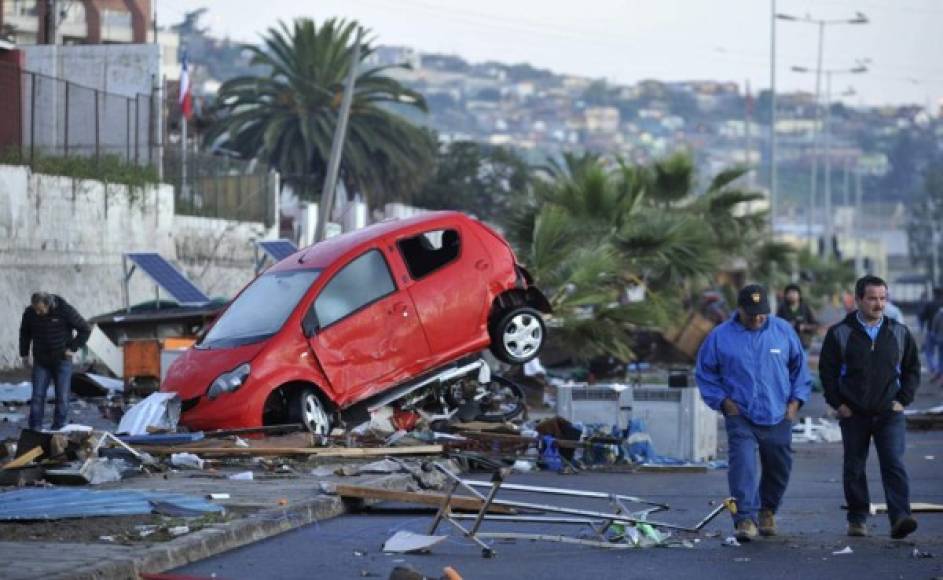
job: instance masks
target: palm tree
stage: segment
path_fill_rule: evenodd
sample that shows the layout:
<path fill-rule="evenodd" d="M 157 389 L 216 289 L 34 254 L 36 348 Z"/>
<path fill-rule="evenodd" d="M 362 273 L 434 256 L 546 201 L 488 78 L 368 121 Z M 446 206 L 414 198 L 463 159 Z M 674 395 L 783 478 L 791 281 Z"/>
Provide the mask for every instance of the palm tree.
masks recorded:
<path fill-rule="evenodd" d="M 554 339 L 579 359 L 609 353 L 625 360 L 630 358 L 634 331 L 640 328 L 666 328 L 682 310 L 682 302 L 714 283 L 714 277 L 729 257 L 750 257 L 762 250 L 782 260 L 780 249 L 761 242 L 765 219 L 761 212 L 744 211 L 744 206 L 758 200 L 762 195 L 736 187 L 735 182 L 746 173 L 741 167 L 719 173 L 702 193 L 695 190 L 694 162 L 683 152 L 648 166 L 610 163 L 595 155 L 568 155 L 542 169 L 545 178 L 536 180 L 532 191 L 505 223 L 508 237 L 555 307 Z M 626 287 L 642 287 L 646 292 L 643 302 L 626 301 Z"/>
<path fill-rule="evenodd" d="M 356 22 L 329 18 L 318 27 L 312 19 L 301 18 L 288 25 L 282 21 L 277 28 L 270 28 L 261 46 L 245 46 L 252 54 L 251 65 L 269 68 L 267 75 L 238 77 L 225 82 L 219 92 L 217 105 L 220 121 L 210 129 L 208 140 L 249 158 L 261 158 L 281 172 L 285 180 L 309 199 L 319 191 L 323 181 L 358 26 Z M 362 48 L 341 165 L 341 176 L 349 192 L 360 192 L 374 205 L 390 200 L 408 197 L 431 170 L 435 152 L 435 140 L 430 133 L 415 126 L 396 113 L 397 108 L 407 107 L 426 112 L 426 103 L 419 93 L 406 88 L 386 74 L 391 66 L 368 67 L 365 62 L 374 50 L 366 43 Z"/>

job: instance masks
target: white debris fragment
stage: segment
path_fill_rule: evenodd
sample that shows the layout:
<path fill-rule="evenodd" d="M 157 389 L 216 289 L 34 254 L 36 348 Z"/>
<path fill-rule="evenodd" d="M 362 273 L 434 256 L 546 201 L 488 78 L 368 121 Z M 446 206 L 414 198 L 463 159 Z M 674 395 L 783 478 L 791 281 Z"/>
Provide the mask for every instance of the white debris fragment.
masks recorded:
<path fill-rule="evenodd" d="M 171 456 L 170 464 L 176 467 L 184 467 L 202 470 L 204 466 L 204 460 L 195 454 L 189 453 L 174 453 Z"/>
<path fill-rule="evenodd" d="M 428 551 L 433 546 L 445 540 L 447 536 L 437 536 L 418 534 L 404 530 L 398 531 L 384 543 L 382 551 L 388 553 L 406 553 Z"/>
<path fill-rule="evenodd" d="M 254 480 L 253 473 L 254 472 L 248 471 L 232 474 L 227 478 L 231 480 L 246 481 L 250 481 Z"/>
<path fill-rule="evenodd" d="M 835 551 L 832 552 L 832 555 L 845 555 L 852 554 L 853 552 L 852 548 L 849 546 L 847 546 L 841 550 Z"/>
<path fill-rule="evenodd" d="M 729 536 L 723 541 L 722 545 L 725 547 L 739 547 L 742 545 L 738 541 L 734 536 Z"/>

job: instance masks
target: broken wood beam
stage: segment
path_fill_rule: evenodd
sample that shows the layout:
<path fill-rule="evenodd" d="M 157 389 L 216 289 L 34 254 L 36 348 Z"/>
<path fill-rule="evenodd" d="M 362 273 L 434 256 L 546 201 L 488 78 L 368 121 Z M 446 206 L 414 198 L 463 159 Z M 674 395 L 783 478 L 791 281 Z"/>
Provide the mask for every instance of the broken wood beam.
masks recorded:
<path fill-rule="evenodd" d="M 347 458 L 392 456 L 401 455 L 424 455 L 441 454 L 444 449 L 442 445 L 422 445 L 418 446 L 361 448 L 324 447 L 297 448 L 208 447 L 164 446 L 137 446 L 136 450 L 154 455 L 171 455 L 175 453 L 189 452 L 204 456 L 284 456 L 299 455 L 317 457 L 343 457 Z"/>
<path fill-rule="evenodd" d="M 417 504 L 437 507 L 441 506 L 445 498 L 444 494 L 413 492 L 362 486 L 339 484 L 335 486 L 337 495 L 343 497 Z M 454 510 L 477 512 L 481 509 L 483 502 L 479 498 L 456 496 L 452 496 L 449 505 Z M 514 509 L 506 506 L 490 505 L 488 513 L 512 515 L 518 512 Z"/>
<path fill-rule="evenodd" d="M 41 446 L 36 446 L 15 459 L 3 465 L 0 470 L 4 470 L 13 469 L 25 466 L 43 454 L 43 450 Z"/>

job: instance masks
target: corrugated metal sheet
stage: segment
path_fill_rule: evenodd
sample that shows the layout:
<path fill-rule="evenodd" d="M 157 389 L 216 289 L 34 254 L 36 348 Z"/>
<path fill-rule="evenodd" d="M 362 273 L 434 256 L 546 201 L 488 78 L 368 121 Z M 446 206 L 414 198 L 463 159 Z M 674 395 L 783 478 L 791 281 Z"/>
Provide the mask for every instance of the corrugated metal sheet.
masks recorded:
<path fill-rule="evenodd" d="M 209 513 L 220 513 L 224 511 L 222 507 L 198 497 L 172 493 L 131 490 L 98 490 L 59 488 L 28 488 L 0 493 L 0 521 L 23 520 L 48 520 L 102 516 L 144 515 L 152 513 L 153 507 L 151 502 L 162 502 L 176 505 L 186 509 Z"/>

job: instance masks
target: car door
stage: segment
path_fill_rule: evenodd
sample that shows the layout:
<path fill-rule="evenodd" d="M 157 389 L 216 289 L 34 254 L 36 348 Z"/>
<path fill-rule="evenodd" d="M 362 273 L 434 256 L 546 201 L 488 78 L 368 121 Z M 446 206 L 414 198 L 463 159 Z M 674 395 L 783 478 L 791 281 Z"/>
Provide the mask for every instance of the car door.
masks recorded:
<path fill-rule="evenodd" d="M 371 249 L 352 260 L 334 274 L 317 295 L 311 307 L 316 315 L 318 328 L 309 341 L 325 375 L 336 393 L 342 406 L 380 391 L 401 379 L 404 369 L 429 356 L 428 348 L 414 307 L 408 293 L 397 288 L 386 260 L 378 249 Z"/>
<path fill-rule="evenodd" d="M 397 238 L 397 246 L 412 280 L 408 288 L 428 340 L 433 364 L 449 358 L 457 352 L 468 349 L 470 345 L 486 338 L 486 329 L 483 323 L 487 292 L 486 276 L 491 267 L 491 261 L 478 239 L 457 222 L 435 228 L 412 232 Z"/>

